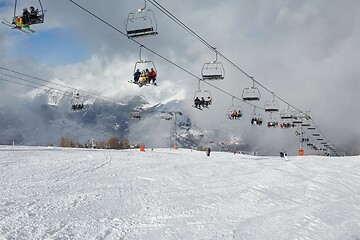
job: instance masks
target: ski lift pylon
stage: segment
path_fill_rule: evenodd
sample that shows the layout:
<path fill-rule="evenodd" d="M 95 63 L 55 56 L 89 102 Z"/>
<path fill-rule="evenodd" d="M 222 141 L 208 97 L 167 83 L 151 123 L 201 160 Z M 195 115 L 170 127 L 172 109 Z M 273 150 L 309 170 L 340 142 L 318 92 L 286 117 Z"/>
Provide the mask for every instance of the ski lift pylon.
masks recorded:
<path fill-rule="evenodd" d="M 124 24 L 126 29 L 127 37 L 130 38 L 135 38 L 149 36 L 158 34 L 157 29 L 157 23 L 154 12 L 150 9 L 146 9 L 146 0 L 144 0 L 145 4 L 143 8 L 141 8 L 136 11 L 131 12 L 128 14 L 128 18 L 124 21 Z"/>
<path fill-rule="evenodd" d="M 203 67 L 201 71 L 202 79 L 205 80 L 223 80 L 225 75 L 225 71 L 222 63 L 217 61 L 218 52 L 217 52 L 216 48 L 213 48 L 214 51 L 216 56 L 214 61 L 210 62 L 204 63 Z"/>

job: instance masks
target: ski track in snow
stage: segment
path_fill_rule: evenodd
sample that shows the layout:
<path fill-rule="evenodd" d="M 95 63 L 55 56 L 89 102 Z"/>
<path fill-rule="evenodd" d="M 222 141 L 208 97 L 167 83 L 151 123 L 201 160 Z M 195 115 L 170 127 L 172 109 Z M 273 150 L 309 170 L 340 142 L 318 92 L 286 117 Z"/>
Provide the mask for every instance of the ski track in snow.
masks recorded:
<path fill-rule="evenodd" d="M 7 239 L 266 239 L 360 239 L 360 157 L 331 158 L 311 156 L 301 157 L 289 157 L 289 162 L 279 157 L 258 157 L 228 153 L 213 152 L 209 158 L 202 152 L 184 149 L 172 150 L 164 149 L 142 152 L 138 150 L 96 150 L 53 148 L 0 146 L 1 185 L 0 190 L 0 239 Z"/>

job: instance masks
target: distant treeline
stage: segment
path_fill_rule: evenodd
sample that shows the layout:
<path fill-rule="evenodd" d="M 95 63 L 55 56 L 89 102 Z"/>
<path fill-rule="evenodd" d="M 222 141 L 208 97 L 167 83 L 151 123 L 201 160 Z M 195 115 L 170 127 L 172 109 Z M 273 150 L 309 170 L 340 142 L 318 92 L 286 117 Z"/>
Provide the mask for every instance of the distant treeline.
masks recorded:
<path fill-rule="evenodd" d="M 65 137 L 61 137 L 59 147 L 80 148 L 86 148 L 107 149 L 121 149 L 138 148 L 141 146 L 139 145 L 131 146 L 128 140 L 126 139 L 120 140 L 115 137 L 111 137 L 110 139 L 106 140 L 101 140 L 97 141 L 93 140 L 88 142 L 88 143 L 83 144 L 77 141 L 75 141 L 70 138 Z"/>

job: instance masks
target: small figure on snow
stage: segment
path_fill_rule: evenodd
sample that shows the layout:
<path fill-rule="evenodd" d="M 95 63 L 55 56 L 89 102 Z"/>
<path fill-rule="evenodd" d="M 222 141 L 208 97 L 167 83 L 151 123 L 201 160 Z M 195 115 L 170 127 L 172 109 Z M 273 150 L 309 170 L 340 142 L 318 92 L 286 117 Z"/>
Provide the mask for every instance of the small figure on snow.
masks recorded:
<path fill-rule="evenodd" d="M 210 146 L 207 150 L 207 156 L 210 156 L 211 151 Z"/>

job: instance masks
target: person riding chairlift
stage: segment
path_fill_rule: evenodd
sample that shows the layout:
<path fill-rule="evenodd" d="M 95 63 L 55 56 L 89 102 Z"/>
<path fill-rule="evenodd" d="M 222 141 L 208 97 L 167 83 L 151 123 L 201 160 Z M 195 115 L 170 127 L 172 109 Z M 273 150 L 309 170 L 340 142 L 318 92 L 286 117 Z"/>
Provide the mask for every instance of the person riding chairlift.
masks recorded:
<path fill-rule="evenodd" d="M 133 76 L 134 76 L 134 83 L 138 83 L 139 79 L 140 79 L 141 73 L 139 69 L 137 69 Z"/>
<path fill-rule="evenodd" d="M 232 114 L 232 119 L 237 119 L 238 115 L 237 111 L 235 109 Z"/>
<path fill-rule="evenodd" d="M 29 20 L 30 24 L 36 23 L 36 22 L 38 18 L 38 10 L 34 10 L 36 9 L 32 6 L 30 7 Z"/>
<path fill-rule="evenodd" d="M 29 24 L 30 18 L 29 19 L 30 14 L 28 10 L 26 9 L 28 8 L 24 8 L 23 11 L 21 20 L 22 22 L 22 24 L 27 25 Z"/>
<path fill-rule="evenodd" d="M 195 107 L 200 109 L 201 102 L 199 98 L 197 96 L 194 101 Z"/>
<path fill-rule="evenodd" d="M 156 85 L 155 80 L 156 82 L 156 77 L 157 75 L 154 69 L 152 67 L 151 70 L 149 74 L 149 83 L 151 83 L 151 80 L 153 84 Z"/>

